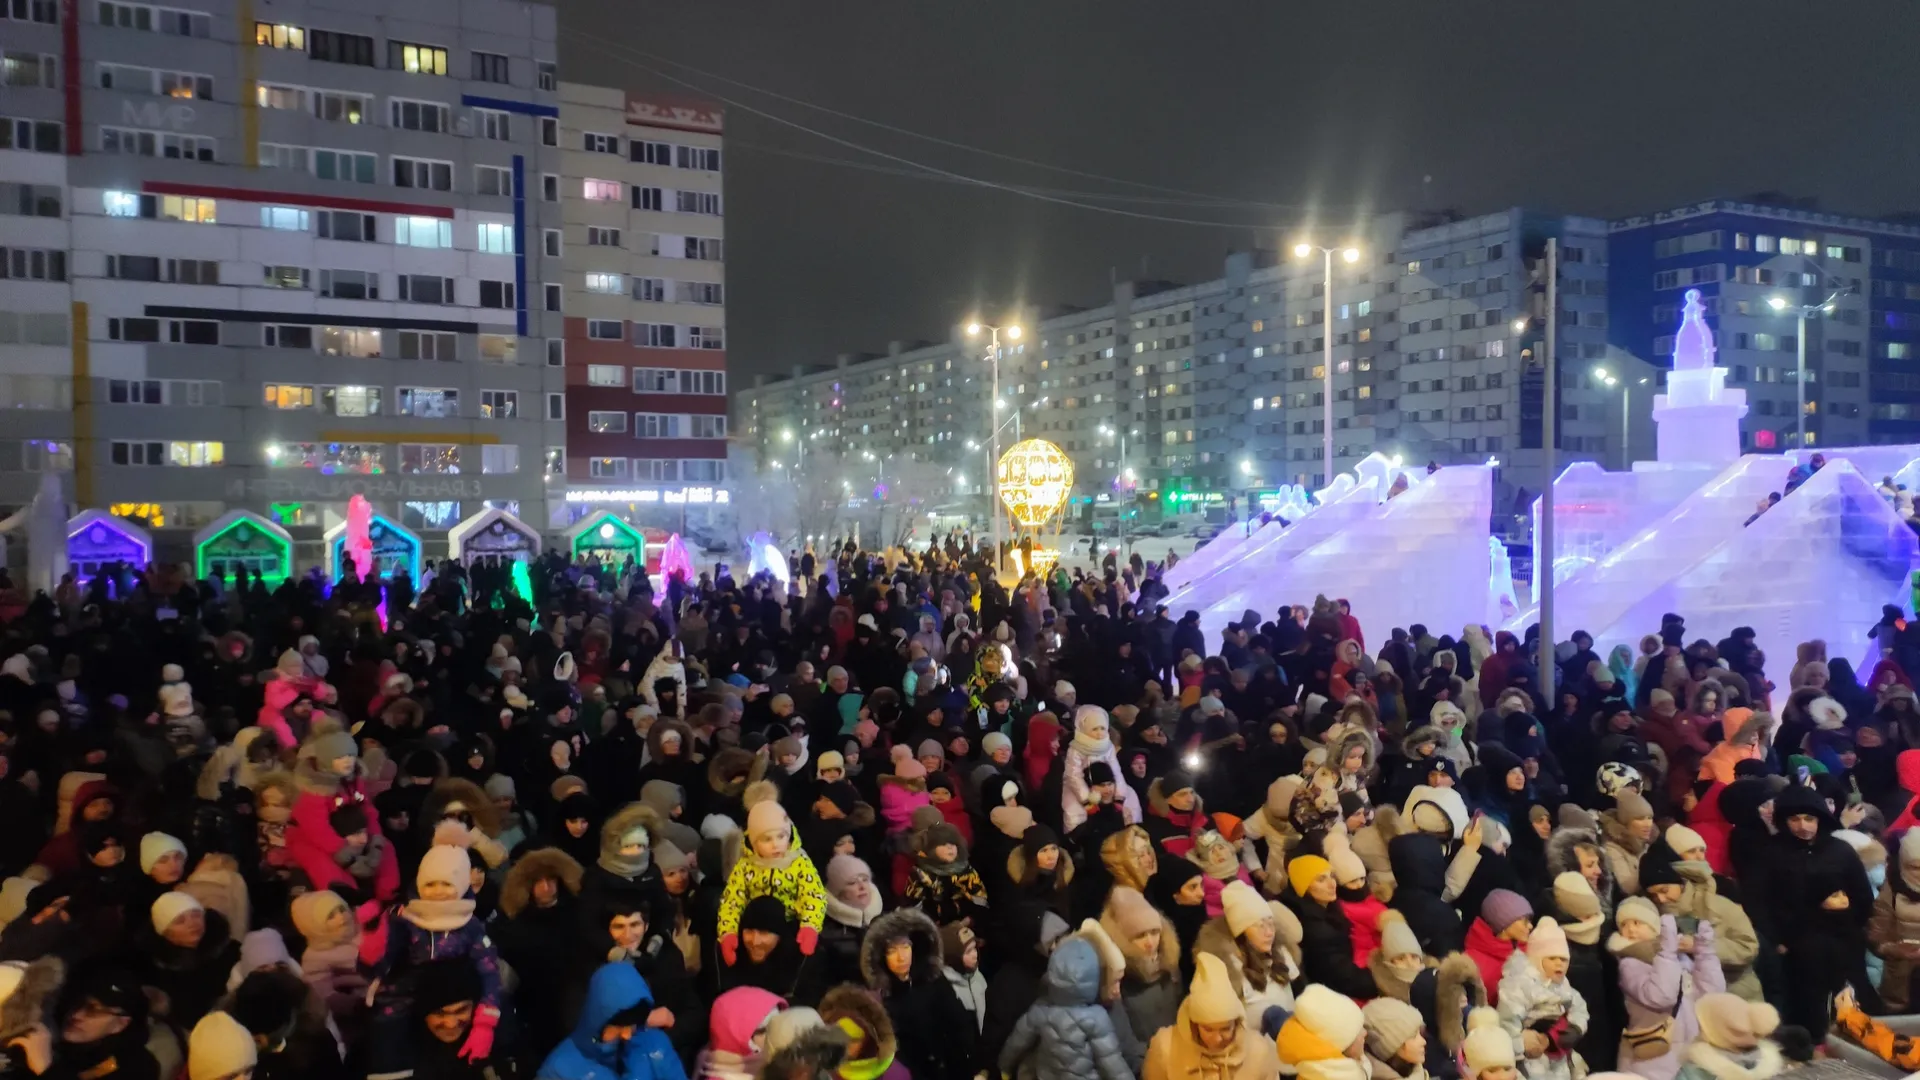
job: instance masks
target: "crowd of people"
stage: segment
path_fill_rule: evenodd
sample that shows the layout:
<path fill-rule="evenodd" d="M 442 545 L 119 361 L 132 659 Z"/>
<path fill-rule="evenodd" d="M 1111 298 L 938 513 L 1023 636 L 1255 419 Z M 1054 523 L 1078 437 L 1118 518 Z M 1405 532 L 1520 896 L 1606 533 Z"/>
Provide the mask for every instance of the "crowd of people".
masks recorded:
<path fill-rule="evenodd" d="M 228 579 L 121 567 L 33 598 L 0 632 L 0 1074 L 62 1078 L 514 1078 L 672 1080 L 1569 1080 L 1614 1071 L 1654 1080 L 1769 1080 L 1833 1037 L 1911 1070 L 1920 1051 L 1877 1017 L 1920 1007 L 1920 712 L 1908 673 L 1920 662 L 1920 628 L 1889 607 L 1873 630 L 1881 654 L 1864 678 L 1817 640 L 1770 661 L 1743 628 L 1717 643 L 1690 636 L 1680 616 L 1602 657 L 1584 632 L 1556 644 L 1482 628 L 1372 627 L 1337 599 L 1245 615 L 1209 641 L 1193 612 L 1170 612 L 1155 566 L 1029 575 L 1005 588 L 976 548 L 951 542 L 924 552 L 796 551 L 791 583 L 714 571 L 660 587 L 636 568 L 541 556 L 525 597 L 503 566 L 439 564 L 419 582 Z"/>

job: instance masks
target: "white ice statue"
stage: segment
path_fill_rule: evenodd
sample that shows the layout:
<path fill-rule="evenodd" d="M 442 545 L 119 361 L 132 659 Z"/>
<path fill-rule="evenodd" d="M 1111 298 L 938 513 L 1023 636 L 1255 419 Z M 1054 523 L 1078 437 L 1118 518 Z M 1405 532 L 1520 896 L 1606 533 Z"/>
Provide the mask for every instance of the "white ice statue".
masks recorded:
<path fill-rule="evenodd" d="M 1715 348 L 1699 291 L 1688 289 L 1676 338 L 1672 372 L 1668 375 L 1667 392 L 1654 397 L 1653 416 L 1658 426 L 1658 460 L 1670 464 L 1729 464 L 1741 454 L 1739 421 L 1748 412 L 1744 390 L 1726 388 L 1726 369 L 1714 366 Z"/>

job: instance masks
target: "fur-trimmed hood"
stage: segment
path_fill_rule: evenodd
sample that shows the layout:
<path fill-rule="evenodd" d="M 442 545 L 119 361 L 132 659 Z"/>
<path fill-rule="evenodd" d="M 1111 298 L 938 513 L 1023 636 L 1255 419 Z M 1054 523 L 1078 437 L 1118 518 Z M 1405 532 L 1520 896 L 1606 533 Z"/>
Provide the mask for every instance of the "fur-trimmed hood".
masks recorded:
<path fill-rule="evenodd" d="M 1437 753 L 1444 751 L 1452 744 L 1452 737 L 1443 729 L 1431 723 L 1410 729 L 1402 739 L 1400 745 L 1403 756 L 1409 760 L 1419 760 L 1418 747 L 1427 744 L 1433 745 Z"/>
<path fill-rule="evenodd" d="M 707 764 L 707 782 L 714 793 L 724 798 L 740 796 L 748 784 L 764 775 L 766 759 L 739 747 L 726 747 L 714 754 Z"/>
<path fill-rule="evenodd" d="M 613 814 L 603 823 L 600 833 L 600 857 L 602 861 L 618 857 L 620 848 L 620 837 L 636 827 L 644 828 L 648 837 L 649 859 L 651 855 L 651 848 L 661 840 L 662 820 L 653 808 L 641 802 L 632 802 Z"/>
<path fill-rule="evenodd" d="M 1150 782 L 1147 793 L 1148 812 L 1159 818 L 1165 819 L 1177 812 L 1171 806 L 1169 800 L 1170 793 L 1165 790 L 1164 777 L 1156 777 Z M 1206 820 L 1203 801 L 1197 790 L 1194 791 L 1193 821 L 1198 822 Z"/>
<path fill-rule="evenodd" d="M 1006 872 L 1009 879 L 1017 885 L 1026 886 L 1033 884 L 1040 872 L 1037 865 L 1029 860 L 1024 845 L 1015 844 L 1006 858 Z M 1055 866 L 1054 889 L 1066 889 L 1073 879 L 1075 871 L 1074 861 L 1063 845 L 1058 845 L 1060 852 L 1059 862 Z"/>
<path fill-rule="evenodd" d="M 581 889 L 584 871 L 578 862 L 559 848 L 541 848 L 527 853 L 517 860 L 508 871 L 500 893 L 499 908 L 506 917 L 513 918 L 531 904 L 531 890 L 536 881 L 547 878 L 557 879 L 569 895 L 577 896 Z"/>
<path fill-rule="evenodd" d="M 26 965 L 20 983 L 0 1006 L 0 1039 L 11 1039 L 23 1034 L 36 1024 L 50 1024 L 48 1014 L 63 984 L 66 971 L 64 962 L 58 957 L 48 956 L 37 959 Z"/>
<path fill-rule="evenodd" d="M 834 1080 L 849 1051 L 849 1038 L 834 1025 L 811 1027 L 802 1032 L 790 1043 L 768 1057 L 759 1074 L 767 1080 Z"/>
<path fill-rule="evenodd" d="M 1108 908 L 1103 910 L 1097 922 L 1124 958 L 1126 974 L 1144 982 L 1155 982 L 1170 978 L 1176 980 L 1181 978 L 1181 948 L 1178 935 L 1172 923 L 1163 913 L 1160 917 L 1161 930 L 1158 973 L 1150 975 L 1143 970 L 1146 957 L 1123 932 Z"/>
<path fill-rule="evenodd" d="M 830 989 L 821 999 L 817 1009 L 830 1027 L 835 1027 L 838 1018 L 849 1018 L 873 1040 L 872 1054 L 859 1060 L 890 1060 L 897 1054 L 897 1038 L 891 1020 L 882 1004 L 870 991 L 851 984 L 841 984 Z M 856 1052 L 857 1048 L 849 1046 L 848 1054 Z"/>
<path fill-rule="evenodd" d="M 476 830 L 489 837 L 498 837 L 504 825 L 497 806 L 481 787 L 470 780 L 455 777 L 436 781 L 423 805 L 421 820 L 431 823 L 439 820 L 450 806 L 457 803 L 471 816 Z"/>
<path fill-rule="evenodd" d="M 1140 825 L 1131 825 L 1106 837 L 1101 843 L 1100 856 L 1103 865 L 1116 884 L 1129 886 L 1145 894 L 1150 880 L 1157 868 L 1157 858 L 1151 836 Z M 1137 836 L 1139 844 L 1133 843 Z"/>
<path fill-rule="evenodd" d="M 658 718 L 650 728 L 646 740 L 648 759 L 652 763 L 669 760 L 662 749 L 661 739 L 666 731 L 676 731 L 681 737 L 680 753 L 670 759 L 678 761 L 692 761 L 695 747 L 694 737 L 691 727 L 682 720 L 669 718 Z"/>
<path fill-rule="evenodd" d="M 1451 1054 L 1456 1054 L 1466 1038 L 1466 1017 L 1473 1007 L 1487 1003 L 1487 995 L 1482 976 L 1476 963 L 1467 954 L 1455 952 L 1443 959 L 1436 970 L 1437 987 L 1436 1002 L 1438 1034 L 1443 1047 Z"/>
<path fill-rule="evenodd" d="M 915 982 L 938 977 L 944 965 L 944 954 L 938 926 L 926 915 L 916 908 L 900 908 L 886 913 L 871 923 L 861 944 L 859 959 L 861 973 L 869 988 L 881 993 L 891 984 L 892 976 L 886 967 L 885 953 L 888 942 L 904 936 L 911 942 L 913 949 L 913 973 Z"/>
<path fill-rule="evenodd" d="M 1580 866 L 1576 848 L 1581 845 L 1590 846 L 1599 856 L 1601 883 L 1594 889 L 1604 914 L 1612 915 L 1614 882 L 1600 837 L 1594 830 L 1576 827 L 1559 827 L 1554 829 L 1546 843 L 1545 849 L 1548 881 L 1564 872 L 1579 872 Z"/>

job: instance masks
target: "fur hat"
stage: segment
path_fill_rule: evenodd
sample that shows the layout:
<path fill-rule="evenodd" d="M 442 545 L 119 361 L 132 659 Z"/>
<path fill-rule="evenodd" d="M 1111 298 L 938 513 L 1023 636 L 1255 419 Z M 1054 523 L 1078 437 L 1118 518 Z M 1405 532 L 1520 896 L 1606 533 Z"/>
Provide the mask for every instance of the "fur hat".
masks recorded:
<path fill-rule="evenodd" d="M 845 772 L 845 761 L 844 756 L 840 751 L 828 750 L 818 755 L 815 759 L 816 776 L 830 769 Z"/>
<path fill-rule="evenodd" d="M 1361 1009 L 1367 1036 L 1367 1048 L 1370 1054 L 1382 1061 L 1390 1061 L 1405 1043 L 1421 1032 L 1424 1021 L 1419 1011 L 1408 1004 L 1390 997 L 1382 996 L 1374 999 Z"/>
<path fill-rule="evenodd" d="M 162 894 L 153 901 L 150 910 L 151 921 L 155 932 L 163 935 L 171 924 L 181 916 L 194 911 L 205 911 L 204 907 L 200 901 L 190 894 L 182 891 L 170 891 Z"/>
<path fill-rule="evenodd" d="M 145 834 L 140 841 L 139 850 L 139 861 L 142 872 L 150 874 L 159 860 L 168 854 L 177 851 L 184 856 L 188 850 L 180 840 L 170 835 L 156 831 Z"/>
<path fill-rule="evenodd" d="M 214 1080 L 252 1069 L 258 1064 L 258 1053 L 253 1035 L 239 1022 L 223 1011 L 208 1012 L 194 1027 L 188 1039 L 187 1072 L 189 1080 Z"/>
<path fill-rule="evenodd" d="M 1696 1017 L 1702 1039 L 1717 1049 L 1739 1052 L 1753 1049 L 1779 1026 L 1779 1016 L 1772 1006 L 1762 1003 L 1751 1003 L 1732 994 L 1723 992 L 1702 995 L 1696 1003 Z"/>
<path fill-rule="evenodd" d="M 1839 702 L 1830 697 L 1822 696 L 1809 703 L 1806 708 L 1807 715 L 1819 730 L 1834 731 L 1843 729 L 1847 718 L 1847 712 Z"/>
<path fill-rule="evenodd" d="M 1242 881 L 1235 880 L 1226 885 L 1220 895 L 1220 901 L 1229 931 L 1236 937 L 1255 924 L 1272 916 L 1268 904 L 1253 887 Z"/>
<path fill-rule="evenodd" d="M 1467 1021 L 1467 1035 L 1461 1049 L 1469 1072 L 1475 1076 L 1486 1070 L 1494 1068 L 1513 1068 L 1516 1063 L 1512 1037 L 1508 1035 L 1501 1023 L 1498 1012 L 1492 1008 L 1480 1007 L 1472 1010 Z"/>
<path fill-rule="evenodd" d="M 1234 989 L 1228 969 L 1220 958 L 1208 952 L 1196 952 L 1195 957 L 1195 972 L 1183 1010 L 1189 1022 L 1208 1024 L 1244 1019 L 1245 1007 L 1238 992 Z"/>

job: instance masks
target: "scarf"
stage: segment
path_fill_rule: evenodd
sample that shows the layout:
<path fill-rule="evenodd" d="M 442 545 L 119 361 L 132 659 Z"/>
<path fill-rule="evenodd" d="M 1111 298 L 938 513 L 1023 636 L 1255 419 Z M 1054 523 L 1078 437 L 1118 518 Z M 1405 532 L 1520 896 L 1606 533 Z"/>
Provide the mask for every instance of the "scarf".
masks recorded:
<path fill-rule="evenodd" d="M 1114 750 L 1112 742 L 1107 737 L 1096 737 L 1085 735 L 1076 728 L 1071 744 L 1072 748 L 1077 750 L 1091 759 L 1100 759 Z"/>
<path fill-rule="evenodd" d="M 1623 959 L 1629 958 L 1652 964 L 1658 956 L 1660 943 L 1657 938 L 1638 941 L 1631 941 L 1616 931 L 1609 939 L 1607 949 L 1616 956 Z"/>
<path fill-rule="evenodd" d="M 827 895 L 827 917 L 843 925 L 857 929 L 863 929 L 882 913 L 883 905 L 878 889 L 871 889 L 869 902 L 864 909 L 856 908 L 831 894 Z"/>
<path fill-rule="evenodd" d="M 1592 916 L 1579 922 L 1563 923 L 1561 928 L 1571 942 L 1589 946 L 1596 944 L 1605 921 L 1604 913 L 1597 913 Z"/>
<path fill-rule="evenodd" d="M 408 902 L 401 910 L 401 916 L 417 927 L 432 932 L 448 932 L 459 929 L 472 919 L 476 903 L 469 899 L 446 901 L 430 901 L 415 899 Z"/>
<path fill-rule="evenodd" d="M 617 876 L 630 881 L 645 873 L 650 866 L 650 847 L 635 856 L 625 856 L 616 851 L 612 853 L 602 851 L 596 861 L 600 867 Z"/>

